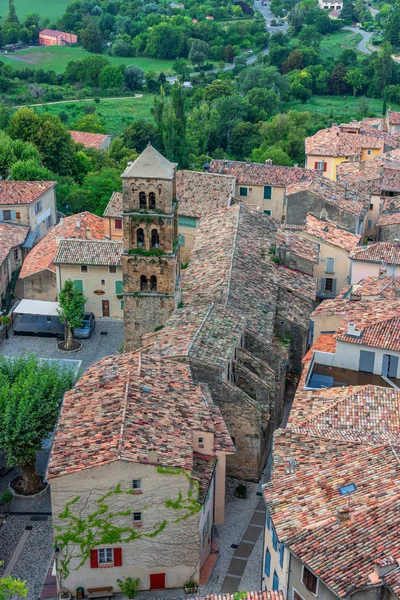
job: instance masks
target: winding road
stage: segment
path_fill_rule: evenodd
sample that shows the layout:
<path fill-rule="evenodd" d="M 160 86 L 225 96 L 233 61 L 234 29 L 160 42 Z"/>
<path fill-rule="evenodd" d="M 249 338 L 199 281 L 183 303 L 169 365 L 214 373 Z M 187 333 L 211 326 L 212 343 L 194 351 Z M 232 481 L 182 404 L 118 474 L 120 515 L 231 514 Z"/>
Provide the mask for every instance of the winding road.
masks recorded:
<path fill-rule="evenodd" d="M 374 34 L 374 32 L 368 32 L 364 31 L 357 27 L 353 27 L 347 26 L 349 27 L 344 27 L 343 29 L 351 31 L 354 33 L 361 34 L 363 38 L 359 43 L 356 48 L 361 52 L 367 54 L 372 54 L 373 51 L 368 48 L 367 44 Z"/>

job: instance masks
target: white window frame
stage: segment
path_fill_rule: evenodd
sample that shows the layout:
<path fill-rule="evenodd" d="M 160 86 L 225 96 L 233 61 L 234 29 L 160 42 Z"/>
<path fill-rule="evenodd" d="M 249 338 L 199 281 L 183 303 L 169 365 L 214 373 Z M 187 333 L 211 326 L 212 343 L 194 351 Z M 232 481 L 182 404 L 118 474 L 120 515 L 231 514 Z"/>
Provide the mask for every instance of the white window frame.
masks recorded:
<path fill-rule="evenodd" d="M 142 512 L 140 511 L 134 511 L 133 514 L 132 519 L 133 517 L 133 523 L 136 524 L 141 524 L 142 522 Z M 135 515 L 140 515 L 140 519 L 135 519 Z"/>
<path fill-rule="evenodd" d="M 109 266 L 109 273 L 111 274 L 115 274 L 117 273 L 117 269 L 116 265 L 113 265 Z"/>
<path fill-rule="evenodd" d="M 198 445 L 200 446 L 204 446 L 204 437 L 199 437 L 198 440 Z"/>
<path fill-rule="evenodd" d="M 292 600 L 294 600 L 294 593 L 295 593 L 303 600 L 305 600 L 302 594 L 299 593 L 298 590 L 293 587 L 292 588 Z"/>
<path fill-rule="evenodd" d="M 140 479 L 134 479 L 136 480 L 132 480 L 132 489 L 135 491 L 141 491 L 142 489 L 142 480 Z M 135 488 L 134 483 L 138 483 L 138 486 L 136 487 Z"/>
<path fill-rule="evenodd" d="M 101 564 L 113 564 L 114 562 L 114 549 L 112 548 L 100 548 L 102 549 L 98 549 L 98 563 Z M 106 560 L 101 560 L 101 553 L 105 559 Z M 111 556 L 111 560 L 108 559 L 109 554 Z"/>
<path fill-rule="evenodd" d="M 307 567 L 303 564 L 302 565 L 302 570 L 301 577 L 301 581 L 305 588 L 311 594 L 316 597 L 318 596 L 319 584 L 319 579 L 312 570 Z M 314 593 L 306 587 L 306 586 L 303 581 L 304 575 L 304 569 L 307 569 L 316 579 L 317 580 L 316 585 L 316 592 Z"/>
<path fill-rule="evenodd" d="M 89 269 L 88 265 L 81 265 L 80 272 L 85 274 L 89 273 Z M 82 269 L 86 268 L 86 270 L 84 270 Z"/>
<path fill-rule="evenodd" d="M 317 170 L 320 171 L 324 171 L 324 169 L 325 161 L 317 161 Z"/>

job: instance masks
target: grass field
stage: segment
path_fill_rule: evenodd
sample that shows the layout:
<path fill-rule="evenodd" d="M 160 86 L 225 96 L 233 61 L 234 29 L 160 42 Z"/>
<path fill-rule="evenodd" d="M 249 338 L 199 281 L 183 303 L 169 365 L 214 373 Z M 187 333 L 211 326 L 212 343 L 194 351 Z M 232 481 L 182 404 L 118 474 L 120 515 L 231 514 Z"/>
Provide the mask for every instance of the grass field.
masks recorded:
<path fill-rule="evenodd" d="M 321 49 L 320 54 L 323 59 L 329 59 L 327 58 L 337 59 L 344 49 L 353 49 L 357 51 L 357 45 L 362 39 L 362 35 L 358 33 L 353 33 L 349 31 L 338 31 L 324 37 L 321 42 Z"/>
<path fill-rule="evenodd" d="M 122 130 L 134 121 L 138 119 L 152 120 L 152 116 L 150 110 L 153 106 L 153 95 L 149 94 L 143 94 L 142 98 L 120 98 L 113 100 L 103 100 L 95 104 L 97 115 L 103 119 L 106 125 L 106 130 L 108 134 L 118 135 L 122 133 Z M 91 103 L 87 102 L 62 102 L 64 103 L 35 107 L 35 110 L 40 113 L 49 112 L 54 115 L 58 115 L 62 112 L 66 112 L 69 116 L 68 127 L 78 117 L 83 114 L 84 106 Z"/>
<path fill-rule="evenodd" d="M 49 18 L 53 24 L 57 19 L 63 15 L 67 6 L 72 0 L 15 0 L 16 13 L 21 20 L 25 18 L 26 15 L 32 13 L 38 13 L 43 18 Z M 0 0 L 0 16 L 3 22 L 8 10 L 9 1 L 8 0 Z"/>
<path fill-rule="evenodd" d="M 51 47 L 40 47 L 18 51 L 8 55 L 0 54 L 0 60 L 16 68 L 21 68 L 25 67 L 34 68 L 42 68 L 46 70 L 53 70 L 57 73 L 63 73 L 68 62 L 79 60 L 92 55 L 80 46 L 70 47 L 53 46 Z M 123 58 L 104 55 L 112 64 L 121 65 L 135 64 L 146 72 L 151 71 L 169 73 L 172 69 L 173 60 L 168 60 L 139 57 L 137 58 Z"/>
<path fill-rule="evenodd" d="M 322 117 L 332 117 L 332 121 L 338 123 L 343 122 L 347 122 L 353 117 L 359 116 L 359 107 L 360 98 L 351 96 L 344 97 L 338 96 L 313 96 L 309 101 L 304 104 L 299 101 L 288 102 L 283 105 L 283 111 L 295 110 L 298 111 L 308 111 L 319 114 Z M 382 109 L 383 101 L 379 99 L 372 99 L 368 98 L 367 100 L 369 111 L 372 116 L 382 116 Z M 400 107 L 392 104 L 393 110 L 400 111 Z"/>

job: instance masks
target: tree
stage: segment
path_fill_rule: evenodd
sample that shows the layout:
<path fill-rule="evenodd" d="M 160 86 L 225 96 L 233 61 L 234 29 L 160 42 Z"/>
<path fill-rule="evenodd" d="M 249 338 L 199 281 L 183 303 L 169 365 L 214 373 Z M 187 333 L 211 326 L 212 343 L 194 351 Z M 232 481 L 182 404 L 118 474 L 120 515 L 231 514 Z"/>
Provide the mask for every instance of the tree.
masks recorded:
<path fill-rule="evenodd" d="M 22 491 L 26 494 L 34 494 L 42 488 L 42 481 L 35 468 L 36 453 L 41 449 L 43 441 L 53 432 L 58 416 L 63 395 L 74 384 L 74 375 L 72 371 L 62 367 L 58 363 L 51 361 L 44 361 L 35 355 L 24 355 L 16 357 L 0 357 L 0 445 L 5 450 L 7 465 L 12 466 L 18 466 L 22 475 Z"/>
<path fill-rule="evenodd" d="M 9 0 L 9 11 L 7 16 L 4 22 L 4 26 L 8 26 L 13 25 L 17 27 L 19 27 L 19 21 L 18 17 L 16 13 L 14 0 Z"/>
<path fill-rule="evenodd" d="M 397 48 L 400 44 L 400 8 L 396 7 L 391 14 L 391 15 L 385 34 L 385 40 L 389 42 L 393 46 Z"/>
<path fill-rule="evenodd" d="M 347 84 L 345 80 L 347 74 L 346 67 L 341 63 L 337 63 L 328 79 L 328 86 L 330 94 L 335 95 L 341 95 L 346 93 L 348 89 Z"/>
<path fill-rule="evenodd" d="M 341 19 L 350 21 L 354 22 L 357 18 L 356 12 L 355 11 L 354 4 L 352 0 L 344 0 L 343 5 L 343 7 L 340 14 Z"/>
<path fill-rule="evenodd" d="M 0 600 L 12 600 L 16 595 L 22 598 L 26 598 L 28 590 L 26 581 L 21 581 L 20 579 L 9 576 L 4 578 L 0 578 Z M 0 566 L 3 564 L 0 562 Z"/>
<path fill-rule="evenodd" d="M 59 295 L 60 310 L 59 308 L 58 313 L 60 319 L 64 325 L 65 331 L 65 350 L 72 350 L 73 346 L 73 333 L 74 329 L 81 326 L 83 321 L 82 316 L 83 318 L 84 307 L 87 300 L 82 293 L 77 290 L 74 283 L 71 279 L 67 279 Z"/>
<path fill-rule="evenodd" d="M 99 84 L 102 89 L 120 89 L 122 85 L 124 80 L 124 76 L 121 70 L 118 66 L 112 65 L 106 65 L 102 70 L 99 77 Z"/>
<path fill-rule="evenodd" d="M 232 130 L 229 141 L 228 151 L 238 160 L 241 160 L 246 157 L 249 157 L 254 147 L 256 147 L 261 143 L 262 139 L 258 129 L 257 125 L 247 122 L 239 122 Z"/>
<path fill-rule="evenodd" d="M 298 49 L 294 49 L 289 55 L 287 59 L 282 63 L 281 70 L 283 74 L 287 73 L 293 70 L 302 69 L 304 65 L 303 64 L 303 53 Z"/>
<path fill-rule="evenodd" d="M 128 90 L 134 91 L 142 89 L 144 80 L 144 71 L 135 65 L 129 65 L 125 68 L 124 75 L 125 85 Z"/>
<path fill-rule="evenodd" d="M 224 60 L 229 63 L 232 63 L 235 57 L 235 51 L 232 45 L 231 44 L 227 44 L 229 45 L 225 46 L 223 51 L 224 53 Z"/>
<path fill-rule="evenodd" d="M 362 90 L 363 87 L 367 85 L 368 81 L 367 77 L 365 76 L 360 68 L 356 68 L 349 71 L 344 78 L 346 83 L 348 83 L 353 89 L 353 95 L 356 96 L 358 92 Z"/>
<path fill-rule="evenodd" d="M 134 149 L 138 152 L 142 152 L 149 142 L 157 147 L 159 138 L 156 126 L 151 122 L 141 119 L 137 119 L 123 131 L 123 139 L 127 147 L 131 149 Z"/>
<path fill-rule="evenodd" d="M 92 133 L 106 133 L 105 125 L 103 120 L 95 113 L 89 113 L 91 114 L 82 115 L 71 124 L 71 129 L 73 130 Z"/>
<path fill-rule="evenodd" d="M 209 53 L 209 45 L 205 42 L 196 38 L 192 43 L 189 54 L 189 59 L 194 65 L 198 65 L 199 69 L 206 61 L 208 57 Z"/>
<path fill-rule="evenodd" d="M 25 161 L 20 160 L 15 162 L 10 169 L 10 179 L 16 181 L 39 181 L 54 180 L 54 174 L 47 168 L 39 164 L 34 159 L 30 159 Z"/>
<path fill-rule="evenodd" d="M 394 66 L 394 62 L 392 58 L 392 54 L 393 50 L 391 44 L 387 42 L 385 42 L 380 49 L 377 58 L 374 63 L 374 75 L 372 85 L 375 91 L 378 95 L 378 97 L 382 97 L 384 90 L 392 81 Z"/>
<path fill-rule="evenodd" d="M 102 52 L 103 46 L 102 36 L 100 31 L 95 20 L 93 18 L 87 26 L 81 33 L 81 42 L 83 46 L 87 51 L 95 54 L 99 54 Z"/>
<path fill-rule="evenodd" d="M 216 79 L 209 85 L 205 88 L 204 93 L 204 100 L 211 102 L 217 98 L 225 96 L 231 96 L 234 92 L 231 82 L 226 80 Z"/>

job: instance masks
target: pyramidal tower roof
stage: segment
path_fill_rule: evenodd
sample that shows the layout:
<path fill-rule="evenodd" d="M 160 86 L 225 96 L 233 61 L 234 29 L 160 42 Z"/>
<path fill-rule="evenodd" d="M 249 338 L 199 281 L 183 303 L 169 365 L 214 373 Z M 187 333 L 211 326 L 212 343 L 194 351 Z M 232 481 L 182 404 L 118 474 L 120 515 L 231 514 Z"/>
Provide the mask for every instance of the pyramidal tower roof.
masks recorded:
<path fill-rule="evenodd" d="M 176 163 L 172 163 L 168 160 L 149 143 L 145 149 L 134 162 L 128 165 L 122 176 L 124 178 L 146 178 L 173 179 Z"/>

